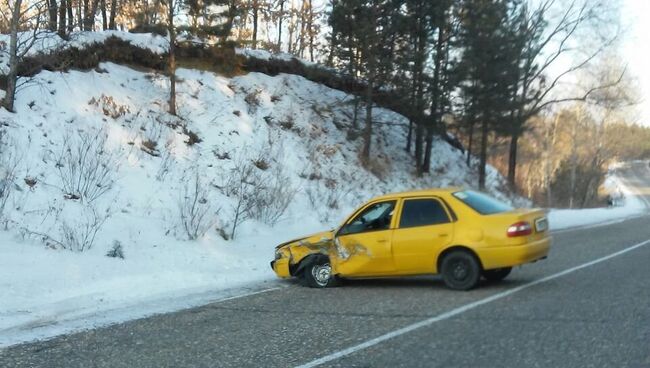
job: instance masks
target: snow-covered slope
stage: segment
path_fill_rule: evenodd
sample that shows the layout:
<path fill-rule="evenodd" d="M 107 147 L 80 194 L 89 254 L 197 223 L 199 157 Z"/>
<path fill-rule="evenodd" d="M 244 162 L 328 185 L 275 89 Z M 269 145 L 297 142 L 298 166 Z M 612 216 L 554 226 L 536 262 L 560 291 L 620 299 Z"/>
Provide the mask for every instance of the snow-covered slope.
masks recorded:
<path fill-rule="evenodd" d="M 268 264 L 277 243 L 339 223 L 348 212 L 374 195 L 406 189 L 447 186 L 472 186 L 476 177 L 464 164 L 462 153 L 440 140 L 434 146 L 431 175 L 415 178 L 410 157 L 404 150 L 407 122 L 401 115 L 378 108 L 370 161 L 363 167 L 358 163 L 362 140 L 348 134 L 352 113 L 350 96 L 292 75 L 269 76 L 253 73 L 229 79 L 208 72 L 178 69 L 178 117 L 167 114 L 168 78 L 159 74 L 104 62 L 95 71 L 43 72 L 19 92 L 15 114 L 0 110 L 0 122 L 4 127 L 3 168 L 15 167 L 10 197 L 4 209 L 0 246 L 0 345 L 35 336 L 33 326 L 49 326 L 59 321 L 118 308 L 130 308 L 129 318 L 137 315 L 131 307 L 142 302 L 241 286 L 251 282 L 274 279 Z M 275 199 L 269 207 L 281 208 L 282 199 L 289 203 L 285 213 L 257 213 L 239 225 L 234 240 L 230 238 L 241 194 L 252 188 Z M 204 216 L 198 239 L 191 242 L 182 221 L 198 187 L 195 205 Z M 87 199 L 75 199 L 73 188 L 81 170 L 100 177 L 86 184 Z M 489 191 L 498 196 L 504 181 L 493 168 L 489 169 Z M 60 249 L 75 244 L 88 246 L 90 238 L 94 239 L 91 248 L 81 253 Z M 121 245 L 125 259 L 104 256 L 117 244 Z M 78 167 L 100 167 L 95 171 Z"/>

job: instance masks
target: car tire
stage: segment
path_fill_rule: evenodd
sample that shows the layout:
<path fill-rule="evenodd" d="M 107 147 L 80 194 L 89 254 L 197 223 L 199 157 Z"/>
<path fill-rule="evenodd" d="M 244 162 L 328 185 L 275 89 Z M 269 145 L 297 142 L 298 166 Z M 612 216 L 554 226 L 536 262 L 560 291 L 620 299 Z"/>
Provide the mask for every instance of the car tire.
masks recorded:
<path fill-rule="evenodd" d="M 497 282 L 501 281 L 507 277 L 511 272 L 512 271 L 512 267 L 503 267 L 505 268 L 501 268 L 489 270 L 484 270 L 482 274 L 482 275 L 487 281 L 492 282 Z"/>
<path fill-rule="evenodd" d="M 459 250 L 455 250 L 445 255 L 441 263 L 441 274 L 444 282 L 447 287 L 454 290 L 469 290 L 477 286 L 480 279 L 481 273 L 481 268 L 479 263 L 475 256 L 467 251 Z"/>
<path fill-rule="evenodd" d="M 301 274 L 304 285 L 313 288 L 323 288 L 336 286 L 337 282 L 336 276 L 332 274 L 331 265 L 329 259 L 326 255 L 314 255 L 305 260 L 306 263 Z"/>

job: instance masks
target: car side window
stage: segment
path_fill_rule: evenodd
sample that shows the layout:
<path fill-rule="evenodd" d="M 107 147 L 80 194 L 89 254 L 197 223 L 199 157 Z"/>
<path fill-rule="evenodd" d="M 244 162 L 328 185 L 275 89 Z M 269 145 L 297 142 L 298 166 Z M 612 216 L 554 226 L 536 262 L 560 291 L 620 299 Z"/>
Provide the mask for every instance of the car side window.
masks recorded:
<path fill-rule="evenodd" d="M 399 226 L 399 228 L 406 228 L 439 224 L 449 223 L 450 221 L 449 217 L 440 201 L 432 198 L 425 199 L 408 199 L 404 201 Z"/>
<path fill-rule="evenodd" d="M 384 230 L 389 229 L 395 207 L 396 201 L 387 201 L 373 204 L 366 208 L 344 227 L 342 234 L 353 234 L 371 231 Z"/>

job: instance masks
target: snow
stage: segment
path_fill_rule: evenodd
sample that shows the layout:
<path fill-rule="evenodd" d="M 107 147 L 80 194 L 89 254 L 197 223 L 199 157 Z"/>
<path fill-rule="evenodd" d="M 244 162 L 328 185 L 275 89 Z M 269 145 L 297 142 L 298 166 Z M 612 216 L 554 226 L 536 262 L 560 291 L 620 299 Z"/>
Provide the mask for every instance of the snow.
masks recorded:
<path fill-rule="evenodd" d="M 627 218 L 638 216 L 648 211 L 648 204 L 636 193 L 626 186 L 623 180 L 616 175 L 615 171 L 611 171 L 604 184 L 605 188 L 614 198 L 617 205 L 605 208 L 581 209 L 550 209 L 548 216 L 551 230 L 558 230 L 606 223 L 614 221 L 620 221 Z"/>

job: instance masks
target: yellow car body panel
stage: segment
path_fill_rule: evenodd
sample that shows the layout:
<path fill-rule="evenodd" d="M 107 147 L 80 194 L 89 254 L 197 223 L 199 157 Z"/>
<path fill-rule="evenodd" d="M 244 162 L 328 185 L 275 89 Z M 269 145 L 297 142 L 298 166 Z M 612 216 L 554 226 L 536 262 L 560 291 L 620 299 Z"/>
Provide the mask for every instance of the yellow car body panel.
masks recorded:
<path fill-rule="evenodd" d="M 440 258 L 449 248 L 462 247 L 471 251 L 478 258 L 483 270 L 512 267 L 545 258 L 550 250 L 551 238 L 546 228 L 537 232 L 536 225 L 542 221 L 546 221 L 544 211 L 534 209 L 516 209 L 488 215 L 481 214 L 453 194 L 463 190 L 459 188 L 450 188 L 405 192 L 385 195 L 372 199 L 348 217 L 338 229 L 319 233 L 278 245 L 272 267 L 277 275 L 284 278 L 292 276 L 299 272 L 301 261 L 311 254 L 325 254 L 329 256 L 333 274 L 345 277 L 358 277 L 437 274 Z M 448 222 L 423 226 L 403 227 L 400 223 L 405 202 L 414 199 L 432 200 L 440 204 L 449 218 Z M 355 233 L 346 233 L 347 229 L 358 225 L 359 218 L 365 213 L 370 213 L 376 209 L 390 211 L 390 223 L 383 224 L 381 229 Z M 524 221 L 534 225 L 530 235 L 507 237 L 507 230 L 511 224 Z"/>

